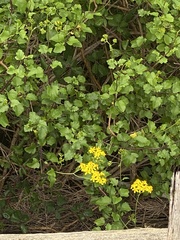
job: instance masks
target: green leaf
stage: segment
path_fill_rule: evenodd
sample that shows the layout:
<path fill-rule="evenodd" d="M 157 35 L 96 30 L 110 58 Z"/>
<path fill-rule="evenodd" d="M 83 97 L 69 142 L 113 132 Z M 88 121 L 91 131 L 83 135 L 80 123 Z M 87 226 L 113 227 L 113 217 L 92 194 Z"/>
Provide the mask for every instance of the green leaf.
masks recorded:
<path fill-rule="evenodd" d="M 3 51 L 0 47 L 0 59 L 1 59 L 3 55 Z"/>
<path fill-rule="evenodd" d="M 29 0 L 27 4 L 28 9 L 32 12 L 33 12 L 35 5 L 34 0 Z"/>
<path fill-rule="evenodd" d="M 170 14 L 165 14 L 164 17 L 165 20 L 171 23 L 174 22 L 174 17 Z"/>
<path fill-rule="evenodd" d="M 35 143 L 32 143 L 31 145 L 25 148 L 25 151 L 30 154 L 35 154 L 36 150 L 37 147 Z"/>
<path fill-rule="evenodd" d="M 162 43 L 157 46 L 157 50 L 161 52 L 165 51 L 165 49 L 166 45 L 163 43 Z"/>
<path fill-rule="evenodd" d="M 134 48 L 141 47 L 143 44 L 144 42 L 145 44 L 146 40 L 143 36 L 141 36 L 135 39 L 136 40 L 131 41 L 131 47 Z"/>
<path fill-rule="evenodd" d="M 120 112 L 124 112 L 126 109 L 127 104 L 128 106 L 129 100 L 125 97 L 124 96 L 119 99 L 117 101 L 116 99 L 115 106 L 117 106 Z"/>
<path fill-rule="evenodd" d="M 22 103 L 21 103 L 17 100 L 16 99 L 12 99 L 11 102 L 11 106 L 14 111 L 16 115 L 16 116 L 20 116 L 23 112 L 24 111 L 24 107 Z"/>
<path fill-rule="evenodd" d="M 128 46 L 129 42 L 129 40 L 124 40 L 121 42 L 123 50 L 126 50 Z"/>
<path fill-rule="evenodd" d="M 67 201 L 64 196 L 60 194 L 61 195 L 58 195 L 57 199 L 57 203 L 58 207 L 62 207 L 63 205 L 67 203 Z"/>
<path fill-rule="evenodd" d="M 58 163 L 59 161 L 55 153 L 49 152 L 46 154 L 47 159 L 51 162 L 54 163 Z"/>
<path fill-rule="evenodd" d="M 89 19 L 93 19 L 94 17 L 94 12 L 92 12 L 86 11 L 85 14 L 85 18 L 89 20 Z"/>
<path fill-rule="evenodd" d="M 144 84 L 143 88 L 145 93 L 145 94 L 149 94 L 153 89 L 153 87 L 149 84 Z"/>
<path fill-rule="evenodd" d="M 67 161 L 73 159 L 73 158 L 75 155 L 75 151 L 71 149 L 67 150 L 64 154 L 64 159 Z"/>
<path fill-rule="evenodd" d="M 6 127 L 10 124 L 9 123 L 8 119 L 5 113 L 0 113 L 0 125 L 4 126 L 2 127 Z"/>
<path fill-rule="evenodd" d="M 146 137 L 138 135 L 136 138 L 133 139 L 138 142 L 138 146 L 140 147 L 149 146 L 150 144 L 150 142 Z"/>
<path fill-rule="evenodd" d="M 38 114 L 34 112 L 30 112 L 29 115 L 29 122 L 33 124 L 37 124 L 40 120 L 41 119 L 40 116 L 36 115 Z"/>
<path fill-rule="evenodd" d="M 159 97 L 152 96 L 150 99 L 151 103 L 152 101 L 152 105 L 153 109 L 155 109 L 159 107 L 162 103 L 162 99 L 163 98 Z"/>
<path fill-rule="evenodd" d="M 26 164 L 26 166 L 30 167 L 28 168 L 37 169 L 35 168 L 39 169 L 40 165 L 40 164 L 37 158 L 33 158 L 32 161 L 32 162 Z"/>
<path fill-rule="evenodd" d="M 49 31 L 48 30 L 47 35 L 48 40 L 55 41 L 53 42 L 60 43 L 64 43 L 65 42 L 65 38 L 66 36 L 63 32 L 59 33 L 56 33 L 56 32 L 52 30 L 53 31 Z"/>
<path fill-rule="evenodd" d="M 116 178 L 110 178 L 110 182 L 113 186 L 117 186 L 119 182 Z"/>
<path fill-rule="evenodd" d="M 154 72 L 150 72 L 148 71 L 144 74 L 148 82 L 151 86 L 156 86 L 157 84 L 157 77 L 155 73 Z"/>
<path fill-rule="evenodd" d="M 42 141 L 44 140 L 48 132 L 47 125 L 47 124 L 45 120 L 40 120 L 37 126 L 38 136 L 39 140 Z"/>
<path fill-rule="evenodd" d="M 126 202 L 122 203 L 121 207 L 121 211 L 124 212 L 132 211 L 131 210 L 131 209 L 130 205 Z"/>
<path fill-rule="evenodd" d="M 8 102 L 5 95 L 0 94 L 0 113 L 5 112 L 9 109 Z"/>
<path fill-rule="evenodd" d="M 16 53 L 15 59 L 18 60 L 22 60 L 26 57 L 25 56 L 24 52 L 20 49 L 18 49 L 18 51 Z"/>
<path fill-rule="evenodd" d="M 129 190 L 125 188 L 120 188 L 119 191 L 120 196 L 123 197 L 128 197 L 129 195 Z"/>
<path fill-rule="evenodd" d="M 111 59 L 107 60 L 107 62 L 110 70 L 111 69 L 115 69 L 117 65 L 117 61 L 114 59 Z"/>
<path fill-rule="evenodd" d="M 120 197 L 112 196 L 112 203 L 115 205 L 123 200 L 122 199 L 121 197 Z"/>
<path fill-rule="evenodd" d="M 49 182 L 50 182 L 50 187 L 52 187 L 56 181 L 56 173 L 52 167 L 47 173 Z"/>
<path fill-rule="evenodd" d="M 104 217 L 101 217 L 97 219 L 93 222 L 98 226 L 104 226 L 105 222 L 105 221 Z"/>
<path fill-rule="evenodd" d="M 99 98 L 99 96 L 98 92 L 94 92 L 90 93 L 87 93 L 86 96 L 87 100 L 89 103 L 93 103 L 95 105 L 96 100 L 100 99 Z"/>
<path fill-rule="evenodd" d="M 163 57 L 161 56 L 158 61 L 160 64 L 167 63 L 167 61 L 168 61 L 166 57 Z"/>
<path fill-rule="evenodd" d="M 15 76 L 12 81 L 12 85 L 16 87 L 20 86 L 24 84 L 23 78 L 23 74 L 22 77 Z M 19 75 L 18 73 L 17 75 Z"/>
<path fill-rule="evenodd" d="M 138 65 L 134 67 L 134 71 L 135 70 L 137 74 L 142 75 L 144 71 L 145 72 L 147 69 L 147 67 L 142 64 L 138 64 Z"/>
<path fill-rule="evenodd" d="M 137 159 L 139 156 L 139 155 L 135 153 L 131 153 L 130 151 L 124 150 L 121 154 L 122 163 L 126 166 L 128 167 L 129 166 L 134 163 L 136 163 Z M 136 136 L 135 140 L 137 138 Z"/>
<path fill-rule="evenodd" d="M 57 140 L 56 139 L 55 137 L 51 136 L 47 136 L 46 143 L 47 141 L 47 144 L 51 146 L 55 144 Z"/>
<path fill-rule="evenodd" d="M 176 56 L 176 57 L 180 59 L 180 48 L 179 46 L 175 52 Z"/>
<path fill-rule="evenodd" d="M 124 224 L 120 221 L 114 221 L 111 226 L 111 230 L 120 230 L 124 229 Z"/>
<path fill-rule="evenodd" d="M 68 39 L 67 43 L 68 45 L 76 47 L 82 47 L 82 45 L 80 41 L 73 36 L 72 36 Z"/>
<path fill-rule="evenodd" d="M 114 222 L 116 222 L 120 221 L 121 216 L 120 215 L 120 214 L 113 212 L 112 213 L 112 217 Z"/>
<path fill-rule="evenodd" d="M 121 134 L 120 132 L 117 136 L 118 141 L 127 142 L 129 139 L 129 135 L 126 133 L 121 132 Z"/>
<path fill-rule="evenodd" d="M 18 12 L 23 13 L 25 13 L 27 5 L 27 1 L 25 0 L 13 0 L 13 4 L 17 7 Z"/>
<path fill-rule="evenodd" d="M 82 101 L 81 100 L 75 99 L 74 101 L 74 105 L 78 107 L 82 107 L 83 105 Z"/>
<path fill-rule="evenodd" d="M 37 96 L 33 93 L 28 93 L 26 97 L 27 100 L 32 101 L 36 101 L 37 100 Z"/>
<path fill-rule="evenodd" d="M 76 121 L 71 122 L 71 126 L 73 129 L 77 129 L 78 130 L 80 126 L 79 121 L 74 120 Z"/>
<path fill-rule="evenodd" d="M 26 234 L 28 231 L 27 227 L 23 224 L 22 225 L 21 223 L 20 228 L 23 234 Z"/>
<path fill-rule="evenodd" d="M 11 89 L 8 93 L 8 97 L 10 101 L 15 100 L 13 99 L 17 99 L 17 97 L 18 93 L 13 89 Z"/>
<path fill-rule="evenodd" d="M 54 101 L 58 98 L 59 92 L 59 85 L 55 82 L 53 83 L 49 86 L 47 86 L 46 92 L 49 99 L 49 100 Z"/>
<path fill-rule="evenodd" d="M 4 29 L 0 35 L 0 43 L 3 43 L 7 41 L 7 40 L 11 35 L 11 33 L 9 31 L 5 30 Z"/>
<path fill-rule="evenodd" d="M 63 67 L 61 62 L 56 60 L 54 60 L 50 66 L 54 69 L 54 68 L 58 67 L 58 66 L 62 68 Z"/>
<path fill-rule="evenodd" d="M 178 78 L 173 84 L 172 90 L 174 94 L 177 93 L 179 93 L 180 91 L 180 81 Z"/>
<path fill-rule="evenodd" d="M 37 66 L 31 66 L 29 69 L 29 71 L 27 75 L 29 77 L 33 77 L 34 76 L 38 78 L 43 78 L 44 74 L 43 70 L 40 66 L 36 67 Z"/>
<path fill-rule="evenodd" d="M 57 119 L 61 117 L 62 113 L 62 109 L 63 110 L 61 107 L 61 105 L 59 108 L 55 109 L 51 109 L 48 116 L 49 116 L 53 119 Z"/>
<path fill-rule="evenodd" d="M 96 202 L 97 205 L 102 207 L 103 205 L 103 207 L 108 206 L 111 202 L 111 198 L 107 196 L 102 196 L 104 197 L 100 197 Z"/>
<path fill-rule="evenodd" d="M 10 75 L 16 74 L 16 68 L 14 66 L 10 65 L 7 70 L 7 73 Z"/>
<path fill-rule="evenodd" d="M 53 51 L 55 53 L 61 53 L 65 51 L 66 49 L 64 45 L 64 43 L 57 43 L 56 42 L 55 47 Z M 74 46 L 73 43 L 72 45 Z M 70 44 L 69 43 L 69 45 L 70 45 Z"/>
<path fill-rule="evenodd" d="M 78 82 L 81 83 L 85 83 L 86 82 L 86 78 L 82 75 L 78 75 L 77 78 Z M 96 94 L 98 94 L 97 92 Z"/>
<path fill-rule="evenodd" d="M 106 189 L 109 196 L 115 196 L 116 194 L 116 190 L 114 186 L 112 186 L 112 184 L 108 186 L 107 187 Z M 110 181 L 111 183 L 111 179 L 110 177 Z"/>
<path fill-rule="evenodd" d="M 169 35 L 165 34 L 164 37 L 164 41 L 166 45 L 170 45 L 172 43 L 172 39 Z"/>
<path fill-rule="evenodd" d="M 42 54 L 51 53 L 52 52 L 52 48 L 50 48 L 46 45 L 40 44 L 39 46 L 39 50 L 38 51 Z"/>
<path fill-rule="evenodd" d="M 150 132 L 153 133 L 155 132 L 156 128 L 156 127 L 155 123 L 149 120 L 147 124 Z"/>
<path fill-rule="evenodd" d="M 73 139 L 73 136 L 72 129 L 68 128 L 69 127 L 58 126 L 58 129 L 61 135 L 61 136 L 65 136 L 67 140 L 69 140 Z"/>

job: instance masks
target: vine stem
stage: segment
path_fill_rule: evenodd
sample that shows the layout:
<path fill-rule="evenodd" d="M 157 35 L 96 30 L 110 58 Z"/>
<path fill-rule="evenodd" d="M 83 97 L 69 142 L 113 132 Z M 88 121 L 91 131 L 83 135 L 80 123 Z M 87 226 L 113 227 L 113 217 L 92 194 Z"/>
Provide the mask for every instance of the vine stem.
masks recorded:
<path fill-rule="evenodd" d="M 8 68 L 1 60 L 0 63 L 1 67 L 2 65 L 7 71 L 8 69 Z"/>
<path fill-rule="evenodd" d="M 139 199 L 141 193 L 139 193 L 136 200 L 135 209 L 135 226 L 136 228 L 137 218 L 137 206 Z"/>

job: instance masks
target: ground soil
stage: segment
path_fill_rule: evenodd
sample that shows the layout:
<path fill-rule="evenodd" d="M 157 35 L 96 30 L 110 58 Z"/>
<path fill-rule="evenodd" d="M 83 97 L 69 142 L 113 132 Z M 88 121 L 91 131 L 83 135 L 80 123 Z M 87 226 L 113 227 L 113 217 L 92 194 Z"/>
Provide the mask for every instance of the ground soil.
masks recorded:
<path fill-rule="evenodd" d="M 29 216 L 29 218 L 23 226 L 21 222 L 15 221 L 11 221 L 2 214 L 0 219 L 1 223 L 1 233 L 21 233 L 24 226 L 27 233 L 49 233 L 66 232 L 89 231 L 93 229 L 94 225 L 94 220 L 101 216 L 101 215 L 96 206 L 90 205 L 90 200 L 86 193 L 82 183 L 70 177 L 66 178 L 62 177 L 58 179 L 54 187 L 50 190 L 48 184 L 42 184 L 42 186 L 36 186 L 35 181 L 29 187 L 28 191 L 23 190 L 21 185 L 25 184 L 25 180 L 14 179 L 11 177 L 4 187 L 4 191 L 1 197 L 1 200 L 9 188 L 10 190 L 10 185 L 14 190 L 13 194 L 8 193 L 6 199 L 6 207 L 8 206 L 15 211 L 19 211 Z M 137 207 L 137 220 L 136 227 L 140 228 L 167 228 L 168 224 L 169 203 L 166 198 L 160 198 L 140 197 Z M 128 202 L 134 210 L 136 202 L 132 195 Z M 127 223 L 129 219 L 129 213 L 123 217 L 123 221 Z M 135 227 L 134 222 L 130 222 L 127 226 L 129 229 Z M 38 177 L 32 175 L 37 182 L 38 184 L 39 180 Z"/>

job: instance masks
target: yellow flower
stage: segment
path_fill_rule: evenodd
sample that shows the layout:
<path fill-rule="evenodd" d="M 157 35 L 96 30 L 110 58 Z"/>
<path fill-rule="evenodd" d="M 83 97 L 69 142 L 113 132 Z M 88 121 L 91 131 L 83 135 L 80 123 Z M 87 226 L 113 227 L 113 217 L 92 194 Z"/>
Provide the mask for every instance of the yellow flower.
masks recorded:
<path fill-rule="evenodd" d="M 103 150 L 102 151 L 100 147 L 92 147 L 89 149 L 89 153 L 93 154 L 96 159 L 98 159 L 102 156 L 105 156 L 106 155 L 104 151 Z"/>
<path fill-rule="evenodd" d="M 137 137 L 137 133 L 135 132 L 129 135 L 131 136 L 129 137 L 133 138 Z"/>
<path fill-rule="evenodd" d="M 37 135 L 37 130 L 33 130 L 34 134 Z"/>
<path fill-rule="evenodd" d="M 107 182 L 107 178 L 106 180 L 105 175 L 103 172 L 95 171 L 92 173 L 91 180 L 93 182 L 95 182 L 100 184 L 103 185 Z"/>
<path fill-rule="evenodd" d="M 91 174 L 91 176 L 90 180 L 93 182 L 94 182 L 98 183 L 102 185 L 106 183 L 107 181 L 105 177 L 105 174 L 103 172 L 99 172 L 98 169 L 99 169 L 98 164 L 94 163 L 91 160 L 90 162 L 86 164 L 84 163 L 80 163 L 80 167 L 82 172 L 84 172 L 85 175 L 90 174 Z"/>
<path fill-rule="evenodd" d="M 93 172 L 98 170 L 98 164 L 94 163 L 91 161 L 86 164 L 84 163 L 80 163 L 80 165 L 81 171 L 85 173 L 85 175 L 88 174 L 92 174 Z"/>
<path fill-rule="evenodd" d="M 141 179 L 136 179 L 135 181 L 131 186 L 131 190 L 135 193 L 141 193 L 146 192 L 151 193 L 153 190 L 153 188 L 150 184 L 149 186 L 145 180 L 143 181 L 139 180 Z"/>

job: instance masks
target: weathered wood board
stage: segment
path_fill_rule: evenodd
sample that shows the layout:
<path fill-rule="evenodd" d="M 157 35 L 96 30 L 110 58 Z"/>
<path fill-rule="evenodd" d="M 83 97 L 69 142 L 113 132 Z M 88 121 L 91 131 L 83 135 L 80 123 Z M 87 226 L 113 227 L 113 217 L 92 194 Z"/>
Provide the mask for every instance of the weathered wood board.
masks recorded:
<path fill-rule="evenodd" d="M 172 178 L 171 189 L 170 202 L 169 217 L 168 236 L 167 240 L 180 240 L 180 171 L 175 171 Z"/>
<path fill-rule="evenodd" d="M 120 230 L 112 231 L 90 231 L 66 233 L 55 233 L 49 234 L 51 233 L 43 234 L 0 234 L 0 240 L 167 240 L 167 232 L 168 232 L 167 228 L 161 228 L 163 229 L 155 228 L 141 228 L 137 229 Z"/>

